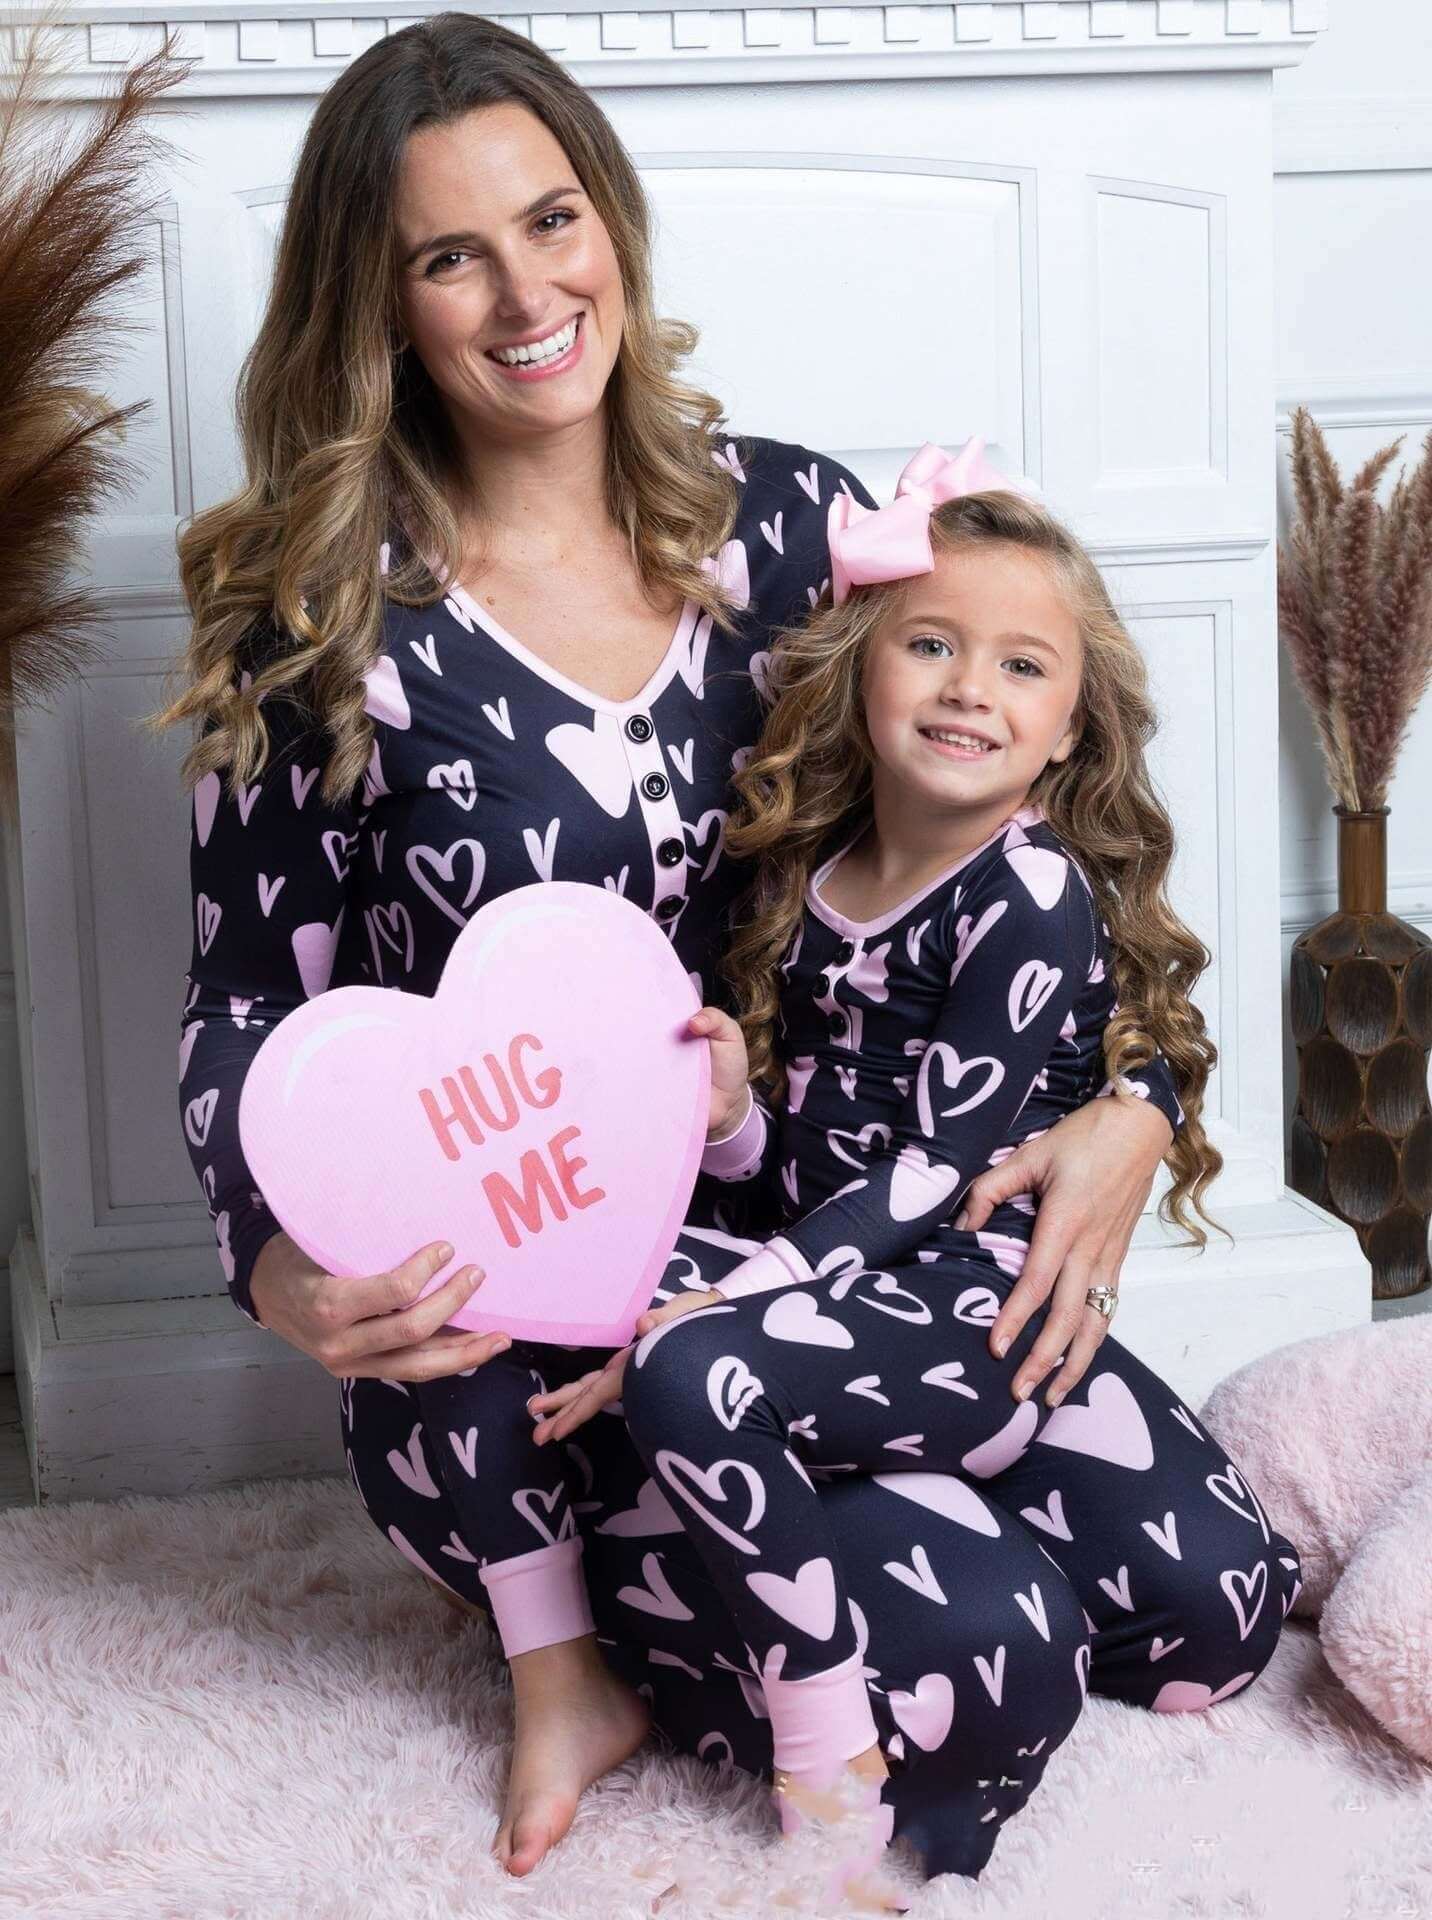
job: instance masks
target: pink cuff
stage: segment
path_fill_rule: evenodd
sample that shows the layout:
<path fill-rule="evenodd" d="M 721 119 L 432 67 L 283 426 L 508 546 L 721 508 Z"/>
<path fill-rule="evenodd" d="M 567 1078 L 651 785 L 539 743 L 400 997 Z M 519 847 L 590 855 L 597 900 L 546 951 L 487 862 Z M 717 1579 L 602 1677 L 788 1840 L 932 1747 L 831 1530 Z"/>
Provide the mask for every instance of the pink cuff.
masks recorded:
<path fill-rule="evenodd" d="M 581 1565 L 582 1538 L 575 1536 L 527 1553 L 479 1567 L 507 1659 L 522 1653 L 593 1633 L 595 1629 Z"/>
<path fill-rule="evenodd" d="M 862 1654 L 857 1651 L 835 1668 L 795 1681 L 767 1678 L 762 1685 L 771 1720 L 774 1768 L 808 1776 L 824 1772 L 877 1744 L 878 1738 L 862 1668 Z"/>
<path fill-rule="evenodd" d="M 796 1247 L 782 1236 L 775 1236 L 756 1253 L 741 1263 L 713 1285 L 711 1289 L 727 1299 L 737 1299 L 746 1295 L 808 1282 L 814 1278 L 813 1268 Z"/>
<path fill-rule="evenodd" d="M 748 1106 L 740 1124 L 734 1133 L 715 1142 L 708 1141 L 702 1153 L 701 1170 L 725 1182 L 750 1178 L 759 1169 L 766 1138 L 767 1118 L 747 1086 Z"/>

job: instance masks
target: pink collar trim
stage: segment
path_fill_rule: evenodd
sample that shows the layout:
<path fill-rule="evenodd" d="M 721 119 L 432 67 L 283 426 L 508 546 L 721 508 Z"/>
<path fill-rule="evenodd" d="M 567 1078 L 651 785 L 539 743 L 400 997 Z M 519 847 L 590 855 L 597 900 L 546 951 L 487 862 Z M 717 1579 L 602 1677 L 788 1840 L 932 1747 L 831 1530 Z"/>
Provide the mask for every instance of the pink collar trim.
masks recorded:
<path fill-rule="evenodd" d="M 940 873 L 925 886 L 896 906 L 874 920 L 864 922 L 852 921 L 831 907 L 820 897 L 819 890 L 861 836 L 856 834 L 810 876 L 806 891 L 806 904 L 818 919 L 834 930 L 853 940 L 876 936 L 899 922 L 923 899 L 946 884 L 951 878 L 1015 826 L 1021 830 L 1044 820 L 1042 810 L 1036 805 L 1024 805 L 1004 820 L 984 841 Z"/>

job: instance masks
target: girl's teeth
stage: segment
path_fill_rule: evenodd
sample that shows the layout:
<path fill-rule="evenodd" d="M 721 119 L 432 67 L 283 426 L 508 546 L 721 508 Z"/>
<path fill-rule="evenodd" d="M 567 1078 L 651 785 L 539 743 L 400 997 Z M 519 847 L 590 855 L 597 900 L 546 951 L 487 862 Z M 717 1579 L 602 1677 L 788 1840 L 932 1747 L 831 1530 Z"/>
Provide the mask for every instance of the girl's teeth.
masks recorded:
<path fill-rule="evenodd" d="M 575 339 L 577 324 L 574 320 L 545 340 L 526 346 L 494 350 L 493 357 L 508 365 L 538 364 L 559 356 L 569 350 Z"/>
<path fill-rule="evenodd" d="M 957 733 L 927 730 L 928 737 L 942 743 L 951 744 L 961 747 L 972 748 L 982 752 L 993 751 L 993 744 Z"/>

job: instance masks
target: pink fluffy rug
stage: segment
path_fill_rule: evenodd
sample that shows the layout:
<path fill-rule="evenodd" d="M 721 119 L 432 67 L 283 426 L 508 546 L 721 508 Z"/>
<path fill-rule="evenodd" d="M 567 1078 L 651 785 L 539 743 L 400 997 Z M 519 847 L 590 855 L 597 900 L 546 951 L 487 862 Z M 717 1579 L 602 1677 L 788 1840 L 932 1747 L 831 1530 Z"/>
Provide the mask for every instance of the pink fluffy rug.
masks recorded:
<path fill-rule="evenodd" d="M 760 1786 L 648 1748 L 588 1796 L 571 1837 L 527 1882 L 510 1882 L 487 1856 L 498 1812 L 511 1710 L 502 1668 L 485 1628 L 450 1609 L 373 1531 L 345 1479 L 267 1482 L 182 1501 L 137 1499 L 0 1513 L 0 1916 L 39 1920 L 485 1920 L 498 1916 L 646 1920 L 676 1858 L 697 1842 L 725 1896 L 665 1899 L 659 1920 L 772 1919 L 774 1822 Z M 1294 1621 L 1259 1684 L 1206 1715 L 1156 1716 L 1094 1698 L 1032 1804 L 1008 1827 L 982 1880 L 921 1883 L 902 1849 L 894 1857 L 916 1916 L 1097 1920 L 1295 1920 L 1432 1916 L 1432 1772 L 1383 1734 L 1328 1670 L 1312 1626 Z"/>

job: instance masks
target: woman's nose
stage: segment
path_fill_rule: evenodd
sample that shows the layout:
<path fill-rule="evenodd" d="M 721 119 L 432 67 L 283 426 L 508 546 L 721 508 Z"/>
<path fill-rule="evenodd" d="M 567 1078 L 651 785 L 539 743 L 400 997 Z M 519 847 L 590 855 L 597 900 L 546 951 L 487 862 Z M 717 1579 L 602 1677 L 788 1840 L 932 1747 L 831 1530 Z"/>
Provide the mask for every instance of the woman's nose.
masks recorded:
<path fill-rule="evenodd" d="M 517 260 L 499 264 L 497 287 L 497 306 L 500 313 L 509 318 L 525 319 L 539 316 L 546 303 L 546 278 L 535 264 Z"/>

